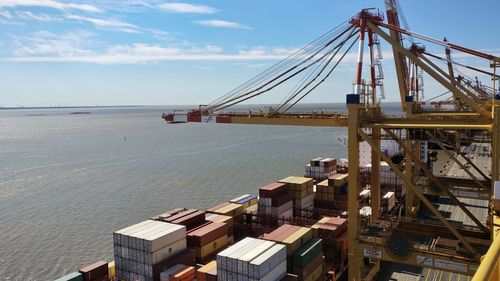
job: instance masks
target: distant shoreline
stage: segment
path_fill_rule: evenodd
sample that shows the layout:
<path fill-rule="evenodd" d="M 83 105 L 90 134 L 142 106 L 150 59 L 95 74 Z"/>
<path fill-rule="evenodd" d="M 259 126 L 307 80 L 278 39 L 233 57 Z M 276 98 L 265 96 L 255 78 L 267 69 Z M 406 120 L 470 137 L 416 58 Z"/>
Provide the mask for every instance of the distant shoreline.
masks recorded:
<path fill-rule="evenodd" d="M 43 107 L 0 107 L 0 110 L 8 110 L 29 109 L 85 109 L 91 108 L 89 109 L 96 108 L 130 108 L 132 107 L 136 108 L 141 107 L 148 107 L 150 106 L 142 105 L 119 105 L 115 106 L 63 106 Z"/>

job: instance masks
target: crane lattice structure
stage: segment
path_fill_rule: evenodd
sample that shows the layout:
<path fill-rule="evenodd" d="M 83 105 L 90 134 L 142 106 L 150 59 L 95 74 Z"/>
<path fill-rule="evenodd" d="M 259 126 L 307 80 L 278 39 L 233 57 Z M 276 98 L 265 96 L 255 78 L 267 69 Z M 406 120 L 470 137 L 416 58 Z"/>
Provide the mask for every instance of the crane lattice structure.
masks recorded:
<path fill-rule="evenodd" d="M 386 0 L 387 23 L 379 10 L 365 9 L 353 17 L 236 88 L 209 104 L 187 113 L 187 121 L 196 122 L 211 120 L 222 123 L 330 126 L 348 127 L 349 188 L 348 192 L 349 280 L 371 280 L 380 268 L 380 261 L 389 261 L 474 276 L 475 280 L 500 280 L 499 266 L 500 238 L 500 206 L 491 203 L 488 208 L 489 219 L 475 217 L 462 198 L 474 198 L 491 202 L 492 196 L 498 199 L 499 194 L 494 194 L 494 183 L 500 180 L 500 92 L 497 88 L 497 69 L 500 65 L 500 58 L 443 40 L 439 40 L 410 31 L 399 24 L 401 10 L 394 0 Z M 357 63 L 353 93 L 346 96 L 348 113 L 308 112 L 291 112 L 292 107 L 317 88 L 330 76 L 358 42 Z M 391 47 L 395 66 L 403 116 L 388 116 L 381 111 L 380 100 L 384 95 L 380 40 L 387 42 Z M 407 192 L 397 213 L 381 214 L 380 160 L 384 160 L 402 181 Z M 278 106 L 266 110 L 241 113 L 222 111 L 268 92 L 294 78 L 299 77 L 299 81 Z M 371 147 L 371 218 L 360 217 L 359 193 L 361 189 L 359 162 L 360 141 L 366 141 Z M 461 178 L 435 173 L 419 148 L 423 142 L 433 142 L 467 175 Z M 473 224 L 459 224 L 447 218 L 430 200 L 430 196 L 448 197 Z M 476 142 L 490 144 L 488 168 L 479 167 L 463 149 L 464 145 Z M 384 138 L 397 142 L 403 153 L 403 161 L 398 163 L 381 152 L 381 142 Z M 425 99 L 423 79 L 425 74 L 446 89 L 444 93 Z M 467 65 L 453 60 L 452 51 L 486 62 L 491 70 Z M 444 57 L 432 52 L 416 40 L 444 49 Z M 363 79 L 365 45 L 368 46 L 368 79 Z M 429 209 L 433 219 L 422 219 L 417 215 L 422 208 Z M 492 80 L 490 87 L 470 74 Z M 436 246 L 444 241 L 453 246 L 451 250 Z M 168 114 L 163 117 L 167 121 L 175 121 L 175 114 Z M 481 264 L 481 257 L 486 254 L 485 259 Z"/>

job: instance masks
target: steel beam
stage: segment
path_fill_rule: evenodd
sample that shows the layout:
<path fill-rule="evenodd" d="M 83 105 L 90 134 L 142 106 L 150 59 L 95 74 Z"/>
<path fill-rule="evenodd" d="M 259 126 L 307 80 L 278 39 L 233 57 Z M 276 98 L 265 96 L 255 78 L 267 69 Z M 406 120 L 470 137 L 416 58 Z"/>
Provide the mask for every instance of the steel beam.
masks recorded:
<path fill-rule="evenodd" d="M 399 42 L 397 42 L 386 33 L 374 24 L 368 20 L 367 27 L 384 38 L 387 42 L 391 44 L 393 48 L 410 59 L 446 88 L 451 91 L 453 91 L 456 89 L 451 83 L 441 76 L 431 67 L 425 63 L 418 57 L 410 51 L 405 49 Z M 486 111 L 482 107 L 469 97 L 465 95 L 458 91 L 459 96 L 462 101 L 482 115 L 486 117 L 491 117 L 491 113 Z"/>
<path fill-rule="evenodd" d="M 349 186 L 348 191 L 348 211 L 349 215 L 348 226 L 348 245 L 354 245 L 360 232 L 361 226 L 360 221 L 358 195 L 359 183 L 359 168 L 349 170 L 348 181 Z M 359 167 L 359 138 L 358 134 L 359 120 L 359 104 L 351 103 L 347 103 L 348 113 L 348 162 L 350 167 Z M 353 281 L 361 281 L 361 277 L 362 257 L 359 252 L 355 251 L 354 247 L 348 246 L 348 280 Z"/>

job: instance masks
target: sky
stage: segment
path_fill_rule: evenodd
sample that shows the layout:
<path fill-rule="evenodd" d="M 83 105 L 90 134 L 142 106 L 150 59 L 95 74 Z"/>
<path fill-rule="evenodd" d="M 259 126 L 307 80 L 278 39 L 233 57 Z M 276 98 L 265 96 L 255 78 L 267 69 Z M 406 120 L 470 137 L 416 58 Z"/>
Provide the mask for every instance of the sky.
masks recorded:
<path fill-rule="evenodd" d="M 192 105 L 209 103 L 274 64 L 302 46 L 350 18 L 363 8 L 378 8 L 385 12 L 383 0 L 293 0 L 254 0 L 250 1 L 234 0 L 184 1 L 136 0 L 63 1 L 55 0 L 0 0 L 0 107 L 25 106 L 70 106 L 149 105 Z M 412 31 L 439 39 L 445 36 L 454 43 L 500 56 L 500 36 L 495 34 L 500 6 L 499 0 L 470 1 L 459 0 L 400 0 L 409 27 Z M 354 76 L 356 47 L 328 80 L 302 102 L 317 103 L 345 102 L 345 94 L 351 93 Z M 386 101 L 399 101 L 393 62 L 388 44 L 383 44 Z M 282 99 L 285 88 L 250 101 L 248 103 L 275 103 Z M 457 61 L 486 69 L 489 62 L 457 54 Z M 443 89 L 428 79 L 424 89 L 428 96 L 441 93 Z M 428 50 L 442 55 L 445 50 L 429 45 Z"/>

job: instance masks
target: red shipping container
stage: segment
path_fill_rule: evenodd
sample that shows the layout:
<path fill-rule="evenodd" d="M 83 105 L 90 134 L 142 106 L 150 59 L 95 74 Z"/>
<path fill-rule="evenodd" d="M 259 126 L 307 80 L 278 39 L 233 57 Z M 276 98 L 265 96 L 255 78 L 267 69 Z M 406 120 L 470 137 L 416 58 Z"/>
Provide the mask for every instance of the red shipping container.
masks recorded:
<path fill-rule="evenodd" d="M 92 264 L 80 269 L 79 272 L 82 273 L 84 281 L 96 281 L 108 277 L 108 263 L 104 261 L 99 261 L 93 264 Z"/>
<path fill-rule="evenodd" d="M 199 228 L 194 231 L 187 232 L 187 242 L 188 246 L 193 247 L 202 247 L 211 242 L 216 240 L 221 237 L 227 234 L 227 223 L 222 223 L 213 222 L 203 227 Z"/>
<path fill-rule="evenodd" d="M 192 226 L 200 225 L 201 223 L 205 222 L 205 211 L 197 211 L 195 212 L 175 220 L 171 221 L 171 223 L 173 223 L 187 226 L 188 228 Z"/>
<path fill-rule="evenodd" d="M 259 189 L 259 196 L 268 198 L 272 198 L 281 193 L 286 192 L 287 192 L 286 184 L 282 183 L 275 182 L 264 186 Z"/>
<path fill-rule="evenodd" d="M 232 123 L 231 121 L 231 117 L 229 116 L 223 116 L 217 115 L 216 118 L 216 123 Z"/>
<path fill-rule="evenodd" d="M 273 197 L 271 201 L 272 201 L 272 206 L 274 207 L 278 207 L 283 205 L 287 203 L 292 200 L 291 199 L 290 194 L 287 192 L 283 192 L 285 193 L 280 194 L 275 197 Z"/>
<path fill-rule="evenodd" d="M 164 219 L 163 220 L 167 222 L 171 222 L 173 221 L 181 218 L 196 212 L 200 210 L 197 209 L 188 209 L 168 217 Z"/>

